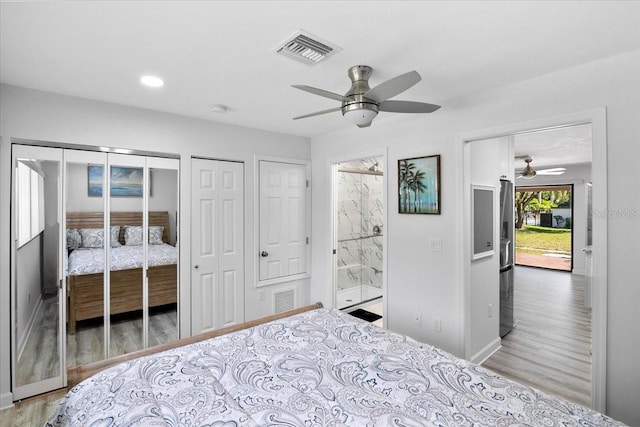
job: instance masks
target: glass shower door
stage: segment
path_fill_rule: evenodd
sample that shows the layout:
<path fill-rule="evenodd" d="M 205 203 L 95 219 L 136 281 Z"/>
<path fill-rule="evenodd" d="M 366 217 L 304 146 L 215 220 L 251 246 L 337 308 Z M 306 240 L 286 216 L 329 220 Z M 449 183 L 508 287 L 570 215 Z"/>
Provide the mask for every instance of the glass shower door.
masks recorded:
<path fill-rule="evenodd" d="M 378 298 L 382 296 L 383 276 L 383 173 L 381 169 L 382 158 L 371 158 L 338 164 L 337 171 L 336 219 L 337 229 L 336 266 L 336 306 L 341 309 L 357 305 Z"/>

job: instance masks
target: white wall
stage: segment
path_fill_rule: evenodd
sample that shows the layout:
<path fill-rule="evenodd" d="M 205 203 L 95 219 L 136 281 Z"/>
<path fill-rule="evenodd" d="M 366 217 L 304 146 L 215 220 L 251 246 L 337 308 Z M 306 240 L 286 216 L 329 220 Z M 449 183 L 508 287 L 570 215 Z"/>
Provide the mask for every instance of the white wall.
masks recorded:
<path fill-rule="evenodd" d="M 21 284 L 20 290 L 16 293 L 16 340 L 19 348 L 23 345 L 28 335 L 28 329 L 35 315 L 40 302 L 41 296 L 42 279 L 40 262 L 42 246 L 42 234 L 38 234 L 36 237 L 18 249 L 16 259 L 16 274 Z M 2 300 L 8 308 L 10 301 Z M 5 343 L 10 344 L 10 340 Z"/>
<path fill-rule="evenodd" d="M 0 88 L 0 134 L 2 138 L 0 149 L 0 243 L 0 311 L 0 408 L 11 404 L 10 381 L 9 248 L 10 146 L 11 138 L 99 146 L 115 147 L 180 155 L 181 229 L 180 281 L 189 284 L 190 262 L 189 232 L 191 228 L 190 215 L 190 196 L 191 156 L 240 161 L 245 163 L 245 316 L 246 320 L 272 314 L 271 298 L 273 290 L 293 286 L 297 287 L 298 305 L 309 302 L 309 279 L 261 288 L 259 293 L 254 286 L 254 258 L 259 253 L 254 244 L 254 155 L 309 160 L 309 140 L 305 138 L 251 129 L 181 116 L 20 88 L 3 84 Z M 180 327 L 182 336 L 190 334 L 190 286 L 181 286 L 179 298 L 181 302 Z"/>
<path fill-rule="evenodd" d="M 640 122 L 637 118 L 640 107 L 640 51 L 587 64 L 504 87 L 490 90 L 464 98 L 442 102 L 443 108 L 435 113 L 421 116 L 380 114 L 371 127 L 363 129 L 354 128 L 314 138 L 311 145 L 313 164 L 313 254 L 312 300 L 331 301 L 330 250 L 330 163 L 332 158 L 388 148 L 388 176 L 397 177 L 397 159 L 440 153 L 442 157 L 442 216 L 401 215 L 397 214 L 397 188 L 393 179 L 389 180 L 387 236 L 388 240 L 387 327 L 440 346 L 458 355 L 464 354 L 462 260 L 459 245 L 462 226 L 461 201 L 457 194 L 462 191 L 462 149 L 457 144 L 460 135 L 596 108 L 607 107 L 608 212 L 601 212 L 598 221 L 608 220 L 608 277 L 607 413 L 631 425 L 640 425 L 637 403 L 640 392 L 640 371 L 635 360 L 640 351 L 640 335 L 628 333 L 630 325 L 640 325 L 640 313 L 637 309 L 640 293 L 635 266 L 630 260 L 640 259 L 640 191 L 629 191 L 631 183 L 639 183 L 632 173 L 640 156 Z M 429 321 L 418 327 L 411 322 L 414 310 L 422 311 L 424 320 L 436 315 L 442 317 L 442 334 L 434 332 Z M 429 239 L 436 236 L 443 238 L 443 252 L 430 252 L 427 247 Z"/>
<path fill-rule="evenodd" d="M 501 145 L 509 145 L 508 137 L 502 137 L 485 140 L 471 141 L 465 149 L 469 151 L 470 165 L 470 184 L 486 186 L 494 190 L 492 219 L 493 255 L 471 261 L 470 274 L 470 319 L 471 336 L 470 348 L 466 352 L 474 362 L 480 362 L 498 349 L 500 345 L 499 328 L 500 313 L 499 262 L 500 245 L 499 234 L 500 215 L 499 206 L 500 187 Z M 490 212 L 474 212 L 473 215 L 487 216 Z"/>

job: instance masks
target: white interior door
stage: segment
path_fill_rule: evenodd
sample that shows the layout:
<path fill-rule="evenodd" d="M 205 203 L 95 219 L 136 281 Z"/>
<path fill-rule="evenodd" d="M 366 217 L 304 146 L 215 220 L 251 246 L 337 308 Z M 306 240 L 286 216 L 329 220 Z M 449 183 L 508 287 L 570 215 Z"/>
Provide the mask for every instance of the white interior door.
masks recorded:
<path fill-rule="evenodd" d="M 260 161 L 259 168 L 260 190 L 259 211 L 260 223 L 259 240 L 260 255 L 259 270 L 259 280 L 265 280 L 305 273 L 307 272 L 307 226 L 306 222 L 307 214 L 307 165 L 265 161 Z"/>
<path fill-rule="evenodd" d="M 194 334 L 242 322 L 244 318 L 244 253 L 243 246 L 244 226 L 243 187 L 243 163 L 197 159 L 193 158 L 192 163 L 192 215 L 191 246 L 192 320 L 192 333 Z"/>

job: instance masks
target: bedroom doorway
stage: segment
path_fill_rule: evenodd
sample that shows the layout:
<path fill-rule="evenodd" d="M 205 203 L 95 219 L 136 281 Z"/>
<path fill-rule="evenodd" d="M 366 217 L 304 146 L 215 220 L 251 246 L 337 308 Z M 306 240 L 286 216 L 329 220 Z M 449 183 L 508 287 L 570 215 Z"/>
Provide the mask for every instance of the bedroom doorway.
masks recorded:
<path fill-rule="evenodd" d="M 508 126 L 489 132 L 490 137 L 497 135 L 507 136 L 528 135 L 546 136 L 543 132 L 565 130 L 582 126 L 591 131 L 588 143 L 590 148 L 589 167 L 585 168 L 576 162 L 576 168 L 587 171 L 593 183 L 593 204 L 589 209 L 589 213 L 596 211 L 606 212 L 607 208 L 606 120 L 605 109 L 598 109 Z M 594 281 L 593 292 L 593 309 L 590 314 L 591 324 L 591 347 L 587 356 L 590 361 L 590 406 L 599 411 L 605 411 L 606 362 L 606 342 L 607 308 L 606 302 L 607 276 L 607 263 L 606 259 L 607 237 L 606 222 L 602 221 L 597 224 L 593 221 L 594 253 L 598 252 L 601 256 L 593 260 L 594 275 L 587 274 Z M 465 355 L 469 358 L 473 357 L 472 348 L 472 307 L 475 302 L 472 297 L 471 276 L 467 255 L 463 253 L 465 259 L 464 280 L 466 313 L 469 314 L 465 322 Z M 574 226 L 581 223 L 576 219 L 573 223 L 574 242 L 579 243 L 577 252 L 574 248 L 573 253 L 577 254 L 583 241 L 586 240 L 587 216 L 586 201 L 574 205 L 574 216 L 582 215 L 584 225 Z M 462 140 L 465 160 L 465 169 L 462 182 L 465 187 L 468 183 L 464 177 L 468 172 L 474 159 L 470 158 L 466 143 L 482 139 L 487 132 L 479 132 L 472 136 L 468 135 Z M 585 186 L 588 178 L 574 175 L 574 184 L 577 194 L 582 194 L 584 190 L 579 185 Z M 561 151 L 547 148 L 548 155 L 556 159 L 560 157 Z M 541 150 L 538 154 L 526 152 L 540 161 L 544 153 L 539 144 L 533 147 Z M 578 143 L 574 140 L 573 145 L 567 144 L 569 155 L 577 151 Z M 465 230 L 463 242 L 463 246 L 470 244 L 470 236 Z M 585 274 L 585 271 L 576 271 L 576 257 L 573 265 L 575 274 Z M 541 169 L 553 166 L 539 163 Z M 562 179 L 568 183 L 569 171 Z M 546 179 L 544 184 L 554 184 Z M 583 233 L 584 237 L 578 238 L 578 233 Z M 582 208 L 582 214 L 577 210 Z M 515 150 L 516 157 L 519 151 Z"/>
<path fill-rule="evenodd" d="M 379 321 L 382 316 L 384 231 L 384 168 L 382 156 L 377 156 L 342 162 L 335 164 L 335 187 L 334 200 L 335 234 L 334 259 L 335 277 L 334 284 L 335 306 L 371 321 Z"/>
<path fill-rule="evenodd" d="M 113 153 L 114 149 L 84 147 L 62 144 L 55 148 L 37 141 L 13 142 L 12 205 L 20 207 L 12 212 L 12 314 L 12 389 L 14 401 L 64 387 L 69 373 L 79 366 L 178 339 L 178 230 L 179 190 L 178 159 Z"/>

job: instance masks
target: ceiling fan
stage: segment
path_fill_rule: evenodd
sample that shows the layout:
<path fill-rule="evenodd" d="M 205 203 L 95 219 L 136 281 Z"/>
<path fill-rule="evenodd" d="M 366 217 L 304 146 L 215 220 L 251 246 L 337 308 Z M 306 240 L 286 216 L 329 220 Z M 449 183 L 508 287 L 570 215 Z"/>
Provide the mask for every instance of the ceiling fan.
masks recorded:
<path fill-rule="evenodd" d="M 351 88 L 343 95 L 304 85 L 292 85 L 292 87 L 317 95 L 342 102 L 341 106 L 296 117 L 295 120 L 320 115 L 340 110 L 346 119 L 362 128 L 370 126 L 372 121 L 377 115 L 379 111 L 401 113 L 430 113 L 440 109 L 439 105 L 411 101 L 389 100 L 391 98 L 403 92 L 413 86 L 422 79 L 416 71 L 411 71 L 388 80 L 373 88 L 369 87 L 368 81 L 372 73 L 372 68 L 365 65 L 359 65 L 349 68 L 348 75 L 352 83 Z"/>
<path fill-rule="evenodd" d="M 522 156 L 516 156 L 516 159 L 520 159 L 525 160 L 526 166 L 519 174 L 517 178 L 531 179 L 538 175 L 560 175 L 565 173 L 566 169 L 561 167 L 556 168 L 544 169 L 538 171 L 534 170 L 530 163 L 533 161 L 532 157 L 528 155 Z"/>

